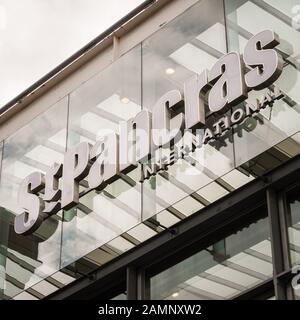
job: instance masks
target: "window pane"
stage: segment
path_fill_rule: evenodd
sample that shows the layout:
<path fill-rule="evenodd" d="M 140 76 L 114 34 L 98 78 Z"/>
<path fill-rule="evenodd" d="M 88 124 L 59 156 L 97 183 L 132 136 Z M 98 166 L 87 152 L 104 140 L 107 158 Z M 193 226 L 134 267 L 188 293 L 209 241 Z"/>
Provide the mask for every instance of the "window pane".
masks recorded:
<path fill-rule="evenodd" d="M 242 0 L 235 1 L 225 0 L 225 6 L 229 51 L 238 51 L 242 54 L 248 39 L 254 35 L 264 30 L 269 29 L 277 33 L 280 39 L 280 44 L 276 49 L 284 60 L 284 66 L 283 71 L 279 78 L 273 83 L 286 95 L 282 99 L 275 101 L 273 107 L 268 107 L 264 110 L 254 117 L 249 118 L 235 128 L 234 134 L 235 154 L 236 166 L 240 165 L 264 152 L 290 136 L 298 132 L 300 127 L 300 97 L 299 93 L 300 69 L 299 59 L 300 51 L 300 33 L 293 23 L 291 23 L 297 12 L 296 7 L 300 4 L 299 0 L 278 1 L 274 0 L 258 1 L 254 0 L 250 1 Z M 253 102 L 263 96 L 267 89 L 249 92 L 249 97 L 243 104 L 247 102 Z M 287 154 L 276 149 L 278 156 L 274 156 L 275 160 Z M 298 145 L 297 141 L 290 138 L 291 142 L 289 150 Z"/>
<path fill-rule="evenodd" d="M 18 206 L 17 194 L 22 180 L 31 173 L 37 171 L 44 173 L 53 163 L 62 161 L 66 146 L 67 106 L 67 98 L 64 98 L 42 114 L 38 116 L 27 125 L 19 130 L 15 134 L 4 141 L 0 191 L 0 200 L 1 206 L 0 210 L 1 246 L 1 264 L 5 271 L 5 280 L 3 294 L 3 298 L 10 298 L 58 270 L 60 265 L 61 233 L 61 212 L 49 218 L 31 235 L 17 235 L 14 230 L 14 217 L 24 211 Z"/>
<path fill-rule="evenodd" d="M 69 128 L 68 135 L 68 149 L 84 141 L 89 142 L 93 145 L 107 130 L 119 134 L 119 122 L 128 120 L 136 115 L 141 109 L 141 49 L 139 45 L 123 56 L 103 71 L 87 81 L 70 94 Z M 140 174 L 137 168 L 127 174 L 121 174 L 119 178 L 100 192 L 94 191 L 87 193 L 87 180 L 82 181 L 80 188 L 82 195 L 78 206 L 64 213 L 62 260 L 62 267 L 67 265 L 121 234 L 140 222 L 141 218 L 141 185 L 139 181 Z"/>
<path fill-rule="evenodd" d="M 120 294 L 119 294 L 116 296 L 110 299 L 113 300 L 127 300 L 127 296 L 126 293 L 122 293 Z"/>
<path fill-rule="evenodd" d="M 222 240 L 217 242 L 203 250 L 155 276 L 151 280 L 151 298 L 172 300 L 181 299 L 193 299 L 197 300 L 208 299 L 229 299 L 241 294 L 248 289 L 272 277 L 273 270 L 272 263 L 271 247 L 269 235 L 268 218 L 263 218 L 241 229 Z"/>
<path fill-rule="evenodd" d="M 298 187 L 287 193 L 287 197 L 288 215 L 287 219 L 288 227 L 289 242 L 291 262 L 293 265 L 300 263 L 300 192 L 300 187 Z"/>
<path fill-rule="evenodd" d="M 183 94 L 184 83 L 192 77 L 211 67 L 226 51 L 226 45 L 223 6 L 223 1 L 217 0 L 204 0 L 197 3 L 146 40 L 142 43 L 143 57 L 143 108 L 152 110 L 157 100 L 170 90 L 179 89 Z M 189 195 L 210 183 L 232 169 L 234 164 L 232 139 L 229 132 L 217 142 L 211 143 L 198 148 L 182 160 L 169 167 L 168 172 L 160 173 L 143 182 L 143 219 L 146 219 L 184 199 Z M 209 124 L 216 120 L 214 115 L 207 120 Z M 204 204 L 196 200 L 200 206 Z"/>
<path fill-rule="evenodd" d="M 4 214 L 0 214 L 0 299 L 3 299 L 4 295 L 4 289 L 6 284 L 5 281 L 5 272 L 6 260 L 7 252 L 8 232 L 8 221 L 6 221 L 6 215 Z M 0 169 L 1 167 L 2 161 L 3 143 L 2 141 L 0 144 Z"/>
<path fill-rule="evenodd" d="M 293 288 L 294 298 L 296 300 L 300 300 L 300 285 L 298 284 Z"/>

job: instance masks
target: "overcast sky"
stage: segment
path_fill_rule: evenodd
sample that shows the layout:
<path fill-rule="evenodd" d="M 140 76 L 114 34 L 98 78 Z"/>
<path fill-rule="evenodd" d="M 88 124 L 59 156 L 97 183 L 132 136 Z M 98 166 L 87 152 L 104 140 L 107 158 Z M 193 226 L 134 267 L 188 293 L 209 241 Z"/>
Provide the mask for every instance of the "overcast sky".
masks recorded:
<path fill-rule="evenodd" d="M 0 0 L 0 107 L 9 101 L 83 46 L 102 32 L 127 13 L 144 1 L 142 0 Z"/>

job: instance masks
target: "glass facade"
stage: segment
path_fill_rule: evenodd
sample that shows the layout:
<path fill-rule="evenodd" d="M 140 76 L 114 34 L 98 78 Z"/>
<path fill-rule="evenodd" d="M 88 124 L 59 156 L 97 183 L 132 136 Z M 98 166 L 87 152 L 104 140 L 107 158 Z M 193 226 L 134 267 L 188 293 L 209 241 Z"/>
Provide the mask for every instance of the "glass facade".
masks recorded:
<path fill-rule="evenodd" d="M 207 1 L 203 0 L 191 10 L 171 22 L 159 32 L 156 33 L 142 43 L 143 77 L 143 107 L 151 111 L 157 100 L 167 91 L 175 89 L 183 90 L 184 82 L 206 69 L 210 69 L 213 65 L 226 51 L 226 38 L 224 24 L 224 9 L 222 1 Z M 190 153 L 188 157 L 176 163 L 169 169 L 167 174 L 159 174 L 144 183 L 143 218 L 148 218 L 169 206 L 175 207 L 180 206 L 180 200 L 186 203 L 185 197 L 199 190 L 229 171 L 234 168 L 234 161 L 233 144 L 224 144 L 220 141 L 212 145 L 208 144 Z M 200 200 L 201 192 L 197 195 L 199 206 L 204 204 Z M 231 133 L 221 139 L 223 140 L 230 139 Z M 223 186 L 216 186 L 217 190 Z M 197 21 L 203 21 L 200 25 Z"/>
<path fill-rule="evenodd" d="M 264 218 L 238 231 L 223 239 L 216 242 L 210 246 L 155 276 L 151 280 L 151 299 L 184 300 L 230 299 L 241 294 L 248 289 L 272 277 L 273 272 L 271 246 L 269 235 L 268 218 Z"/>
<path fill-rule="evenodd" d="M 83 85 L 71 93 L 69 97 L 69 115 L 67 147 L 71 148 L 81 142 L 87 141 L 94 145 L 99 138 L 109 130 L 119 134 L 119 123 L 128 120 L 136 115 L 141 109 L 141 47 L 138 46 L 122 57 L 103 72 L 86 81 Z M 138 180 L 136 169 L 127 175 L 123 174 L 119 179 L 108 186 L 101 192 L 94 191 L 87 193 L 87 181 L 82 181 L 80 191 L 83 195 L 77 208 L 65 212 L 65 219 L 63 224 L 62 251 L 62 267 L 67 265 L 107 242 L 141 222 L 141 184 Z"/>
<path fill-rule="evenodd" d="M 252 158 L 263 152 L 299 131 L 299 92 L 297 89 L 299 85 L 299 59 L 300 49 L 298 45 L 300 38 L 299 30 L 296 30 L 291 21 L 294 15 L 293 13 L 299 1 L 284 1 L 284 6 L 282 1 L 235 1 L 229 0 L 225 2 L 228 42 L 228 47 L 229 51 L 237 51 L 242 53 L 249 38 L 261 31 L 268 29 L 275 31 L 282 40 L 277 49 L 284 59 L 284 64 L 283 73 L 274 84 L 280 88 L 286 95 L 284 99 L 277 101 L 272 108 L 268 108 L 258 117 L 247 120 L 240 126 L 235 129 L 234 136 L 234 141 L 236 156 L 236 165 L 242 165 Z M 251 92 L 249 99 L 259 98 L 265 90 Z M 291 139 L 291 143 L 297 143 L 297 140 Z M 252 22 L 255 16 L 255 24 Z M 239 137 L 243 135 L 242 139 Z"/>
<path fill-rule="evenodd" d="M 299 264 L 300 260 L 300 254 L 299 250 L 300 244 L 300 216 L 299 197 L 298 195 L 299 191 L 299 187 L 288 192 L 287 195 L 288 217 L 287 215 L 288 225 L 289 246 L 290 252 L 290 256 L 292 265 Z"/>
<path fill-rule="evenodd" d="M 299 25 L 296 15 L 300 2 L 295 0 L 283 1 L 201 0 L 171 21 L 102 71 L 87 79 L 77 88 L 1 143 L 0 218 L 0 299 L 40 299 L 124 253 L 147 240 L 238 189 L 300 153 L 299 61 L 300 51 Z M 94 144 L 107 130 L 119 133 L 119 123 L 130 119 L 142 110 L 152 110 L 157 100 L 169 90 L 178 89 L 183 93 L 184 82 L 206 69 L 210 69 L 218 59 L 228 52 L 236 51 L 242 54 L 247 40 L 253 35 L 265 29 L 272 29 L 280 36 L 280 45 L 276 49 L 284 59 L 283 73 L 274 84 L 284 93 L 284 97 L 254 116 L 235 126 L 219 139 L 196 149 L 183 159 L 141 183 L 141 166 L 122 174 L 102 191 L 89 190 L 86 179 L 80 182 L 80 202 L 76 207 L 49 217 L 32 236 L 19 236 L 13 230 L 13 218 L 22 212 L 17 200 L 17 192 L 23 178 L 35 171 L 44 172 L 54 163 L 62 163 L 64 152 L 84 141 Z M 231 299 L 258 285 L 271 279 L 273 275 L 272 253 L 269 220 L 266 210 L 261 219 L 242 227 L 173 266 L 151 277 L 151 298 Z M 286 200 L 291 264 L 298 264 L 300 259 L 299 214 L 298 197 L 288 193 Z M 261 97 L 267 89 L 249 92 L 249 99 L 228 111 L 229 115 L 238 107 Z M 216 121 L 221 115 L 209 114 L 208 123 Z"/>
<path fill-rule="evenodd" d="M 22 212 L 18 205 L 18 189 L 22 180 L 28 175 L 35 171 L 43 172 L 55 162 L 62 161 L 66 146 L 66 136 L 60 133 L 66 131 L 67 119 L 67 98 L 63 98 L 44 113 L 36 118 L 29 124 L 4 141 L 2 152 L 1 179 L 0 186 L 1 218 L 1 248 L 4 252 L 1 256 L 6 280 L 2 292 L 3 297 L 11 297 L 17 294 L 58 270 L 60 266 L 61 238 L 62 230 L 62 212 L 47 219 L 33 235 L 27 236 L 22 236 L 15 233 L 13 224 L 15 215 Z"/>

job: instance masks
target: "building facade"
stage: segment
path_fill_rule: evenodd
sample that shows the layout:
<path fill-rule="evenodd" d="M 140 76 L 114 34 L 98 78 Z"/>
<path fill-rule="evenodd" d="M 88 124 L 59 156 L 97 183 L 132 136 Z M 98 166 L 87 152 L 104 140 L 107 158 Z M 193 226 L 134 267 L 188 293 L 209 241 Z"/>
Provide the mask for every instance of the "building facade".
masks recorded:
<path fill-rule="evenodd" d="M 145 1 L 146 2 L 3 108 L 0 117 L 1 160 L 0 197 L 0 299 L 298 299 L 300 295 L 296 280 L 300 254 L 300 82 L 300 0 L 172 0 Z M 187 105 L 192 103 L 188 90 L 191 79 L 199 90 L 200 75 L 208 72 L 207 90 L 197 91 L 197 99 L 193 101 L 199 108 L 202 100 L 205 124 L 197 125 L 200 140 L 185 155 L 154 172 L 152 166 L 146 179 L 142 179 L 147 163 L 127 166 L 105 184 L 94 188 L 86 173 L 74 174 L 81 160 L 74 156 L 72 188 L 78 188 L 78 198 L 71 205 L 52 207 L 60 204 L 61 191 L 49 196 L 43 182 L 35 189 L 33 180 L 24 184 L 28 176 L 36 173 L 45 174 L 56 164 L 63 164 L 62 173 L 52 174 L 52 191 L 63 189 L 67 170 L 66 154 L 80 145 L 95 145 L 108 131 L 120 136 L 120 123 L 128 123 L 140 114 L 155 117 L 157 103 L 169 92 L 179 92 L 184 98 L 184 105 L 179 98 L 177 106 L 165 115 L 167 125 L 171 123 L 169 117 L 179 119 Z M 271 70 L 272 76 L 260 85 L 252 84 L 249 76 L 245 81 L 248 88 L 243 94 L 243 99 L 230 99 L 236 93 L 226 81 L 221 86 L 222 113 L 211 109 L 215 102 L 213 92 L 225 73 L 233 82 L 238 72 L 242 86 L 247 73 L 262 79 L 273 57 L 277 68 Z M 47 210 L 39 212 L 40 223 L 29 232 L 16 232 L 16 217 L 22 217 L 24 225 L 31 222 L 22 197 L 23 186 L 34 201 L 44 198 Z M 154 153 L 170 154 L 182 139 L 157 149 Z M 254 37 L 261 34 L 275 38 L 266 44 L 260 37 L 252 53 L 249 49 Z M 224 59 L 237 59 L 238 64 L 220 64 L 220 75 L 212 76 L 213 70 Z M 251 62 L 255 52 L 268 51 L 267 60 Z M 130 150 L 125 138 L 115 146 L 116 150 Z M 215 126 L 225 117 L 231 121 L 230 125 Z M 193 114 L 189 119 L 203 119 L 200 114 Z"/>

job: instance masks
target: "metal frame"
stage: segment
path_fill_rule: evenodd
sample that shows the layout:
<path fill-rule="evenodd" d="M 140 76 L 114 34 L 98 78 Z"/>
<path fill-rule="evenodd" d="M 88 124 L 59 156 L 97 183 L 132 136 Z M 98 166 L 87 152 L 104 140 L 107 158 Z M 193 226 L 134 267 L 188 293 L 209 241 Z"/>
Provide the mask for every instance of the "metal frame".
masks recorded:
<path fill-rule="evenodd" d="M 196 213 L 118 257 L 91 273 L 88 277 L 81 278 L 50 295 L 46 299 L 76 299 L 102 297 L 108 297 L 108 293 L 113 293 L 112 288 L 123 287 L 127 276 L 127 289 L 128 299 L 150 299 L 149 286 L 150 277 L 194 253 L 216 241 L 235 227 L 243 225 L 255 218 L 252 213 L 254 209 L 264 205 L 268 207 L 268 214 L 270 221 L 274 269 L 273 281 L 267 281 L 263 284 L 246 292 L 236 299 L 251 297 L 268 292 L 272 295 L 274 289 L 277 299 L 290 299 L 294 297 L 289 293 L 287 280 L 290 274 L 289 255 L 286 225 L 282 221 L 286 214 L 282 196 L 277 195 L 288 186 L 297 182 L 300 175 L 300 155 L 299 155 L 235 191 L 202 209 Z"/>
<path fill-rule="evenodd" d="M 127 284 L 127 299 L 150 299 L 150 277 L 198 251 L 236 227 L 241 225 L 252 219 L 252 209 L 262 205 L 267 206 L 272 242 L 272 251 L 274 271 L 273 279 L 267 281 L 262 284 L 243 293 L 238 299 L 261 297 L 266 297 L 275 292 L 277 299 L 293 299 L 293 293 L 288 283 L 291 277 L 289 247 L 287 228 L 287 208 L 285 196 L 285 187 L 297 181 L 297 177 L 300 166 L 300 161 L 296 158 L 282 166 L 234 192 L 201 210 L 183 221 L 164 231 L 155 237 L 101 267 L 89 275 L 54 293 L 48 299 L 65 298 L 108 298 L 120 290 L 124 290 Z M 144 3 L 115 25 L 110 29 L 116 29 L 118 23 L 122 24 L 122 20 L 127 20 L 156 1 L 144 1 Z M 97 43 L 106 37 L 104 33 L 77 53 L 79 56 Z M 54 70 L 54 75 L 65 68 L 61 65 Z M 40 86 L 39 82 L 29 89 L 34 91 Z M 17 97 L 11 104 L 17 103 L 21 97 Z M 281 14 L 281 20 L 288 23 L 285 18 Z M 193 45 L 202 46 L 203 44 L 199 42 Z M 25 163 L 30 159 L 23 159 Z M 179 183 L 174 179 L 172 183 Z M 168 179 L 166 174 L 161 175 Z"/>
<path fill-rule="evenodd" d="M 282 236 L 278 204 L 276 191 L 272 188 L 268 188 L 266 192 L 267 201 L 268 205 L 268 214 L 270 226 L 271 240 L 272 253 L 273 261 L 273 270 L 274 276 L 284 271 L 284 251 L 282 243 Z M 286 299 L 285 290 L 277 284 L 274 277 L 275 294 L 278 299 Z"/>
<path fill-rule="evenodd" d="M 239 296 L 233 299 L 234 300 L 265 300 L 275 295 L 274 289 L 273 280 L 271 277 L 270 279 L 244 292 Z"/>

